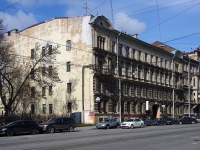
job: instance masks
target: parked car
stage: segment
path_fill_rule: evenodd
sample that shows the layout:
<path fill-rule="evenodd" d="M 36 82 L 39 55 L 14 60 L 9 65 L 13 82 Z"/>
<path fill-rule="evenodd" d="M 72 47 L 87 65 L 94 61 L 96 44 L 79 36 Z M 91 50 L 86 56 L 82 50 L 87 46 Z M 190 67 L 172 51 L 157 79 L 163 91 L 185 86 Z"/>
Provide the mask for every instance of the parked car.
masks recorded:
<path fill-rule="evenodd" d="M 100 122 L 96 125 L 96 128 L 100 129 L 101 128 L 109 129 L 110 128 L 119 128 L 120 126 L 120 124 L 118 120 L 113 118 L 114 119 L 105 119 Z"/>
<path fill-rule="evenodd" d="M 199 124 L 200 122 L 200 117 L 197 117 L 196 119 Z"/>
<path fill-rule="evenodd" d="M 140 119 L 129 119 L 125 120 L 125 121 L 121 123 L 121 127 L 122 129 L 127 128 L 131 128 L 132 129 L 136 127 L 140 127 L 140 128 L 145 126 L 144 123 L 144 121 Z"/>
<path fill-rule="evenodd" d="M 147 126 L 153 126 L 154 124 L 154 120 L 147 118 L 142 118 L 143 122 L 144 120 L 144 125 Z"/>
<path fill-rule="evenodd" d="M 8 116 L 6 120 L 4 120 L 4 116 L 0 115 L 0 126 L 5 125 L 9 123 L 15 121 L 20 119 L 16 116 Z"/>
<path fill-rule="evenodd" d="M 165 124 L 169 125 L 178 124 L 178 122 L 179 124 L 178 119 L 174 118 L 167 118 L 166 121 L 167 119 L 167 123 Z"/>
<path fill-rule="evenodd" d="M 52 118 L 48 121 L 44 123 L 40 123 L 39 126 L 40 127 L 39 130 L 40 133 L 46 132 L 50 133 L 54 133 L 56 131 L 62 131 L 66 130 L 70 132 L 74 131 L 74 128 L 76 128 L 76 125 L 74 119 L 69 117 L 61 117 L 57 118 Z"/>
<path fill-rule="evenodd" d="M 167 120 L 163 118 L 157 118 L 154 120 L 154 124 L 157 125 L 166 125 L 167 124 Z"/>
<path fill-rule="evenodd" d="M 19 121 L 15 121 L 8 124 L 4 126 L 0 127 L 0 133 L 1 135 L 14 136 L 12 135 L 17 134 L 28 133 L 35 134 L 37 133 L 39 129 L 39 125 L 33 120 L 17 120 Z"/>
<path fill-rule="evenodd" d="M 181 124 L 193 124 L 198 123 L 196 119 L 191 117 L 184 117 L 182 118 L 178 121 L 180 125 Z"/>

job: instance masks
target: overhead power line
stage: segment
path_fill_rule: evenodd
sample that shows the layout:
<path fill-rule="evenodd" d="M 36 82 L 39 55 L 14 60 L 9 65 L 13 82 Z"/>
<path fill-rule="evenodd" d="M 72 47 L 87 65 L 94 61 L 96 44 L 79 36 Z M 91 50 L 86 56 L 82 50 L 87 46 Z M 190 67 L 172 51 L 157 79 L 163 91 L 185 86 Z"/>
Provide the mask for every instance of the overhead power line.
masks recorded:
<path fill-rule="evenodd" d="M 164 21 L 152 27 L 141 33 L 140 34 L 144 33 L 158 26 L 159 26 L 164 23 L 178 16 L 187 11 L 200 4 L 200 3 L 198 3 L 190 7 L 179 13 Z"/>
<path fill-rule="evenodd" d="M 1 10 L 0 11 L 3 11 L 12 6 L 20 2 L 21 1 L 23 0 L 20 0 L 12 4 Z"/>
<path fill-rule="evenodd" d="M 167 43 L 181 39 L 185 38 L 199 34 L 200 34 L 200 32 L 196 32 L 198 33 L 195 33 L 181 37 L 171 40 L 164 42 L 162 43 Z"/>
<path fill-rule="evenodd" d="M 108 1 L 106 0 L 105 1 L 95 8 L 88 13 L 91 13 L 92 12 L 101 6 Z M 86 4 L 87 4 L 87 3 L 86 2 Z"/>
<path fill-rule="evenodd" d="M 157 11 L 158 10 L 157 9 L 153 10 L 152 10 L 139 13 L 125 16 L 121 16 L 121 18 L 119 14 L 119 17 L 116 17 L 115 20 L 118 19 L 129 17 L 139 15 L 148 13 Z M 182 5 L 193 1 L 197 1 L 196 0 L 192 0 L 190 1 L 189 1 L 181 3 L 178 4 L 165 7 L 162 7 L 158 9 L 159 10 L 161 10 L 173 7 L 180 5 Z"/>

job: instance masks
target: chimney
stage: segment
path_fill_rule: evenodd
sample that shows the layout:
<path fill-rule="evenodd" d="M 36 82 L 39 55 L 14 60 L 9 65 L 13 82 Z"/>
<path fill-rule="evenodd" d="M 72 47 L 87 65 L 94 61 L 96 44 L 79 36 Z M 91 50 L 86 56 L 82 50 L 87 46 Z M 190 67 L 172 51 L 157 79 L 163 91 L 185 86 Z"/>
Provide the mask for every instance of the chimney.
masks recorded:
<path fill-rule="evenodd" d="M 134 34 L 133 36 L 132 34 L 132 37 L 137 39 L 138 38 L 138 34 Z"/>

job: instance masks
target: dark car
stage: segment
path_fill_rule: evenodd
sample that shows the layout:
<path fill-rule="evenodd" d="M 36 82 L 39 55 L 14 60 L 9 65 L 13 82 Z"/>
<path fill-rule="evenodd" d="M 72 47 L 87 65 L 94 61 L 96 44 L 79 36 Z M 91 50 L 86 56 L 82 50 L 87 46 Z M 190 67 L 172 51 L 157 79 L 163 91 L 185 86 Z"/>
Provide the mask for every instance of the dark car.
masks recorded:
<path fill-rule="evenodd" d="M 167 118 L 166 121 L 167 119 L 167 123 L 165 124 L 169 125 L 178 124 L 178 122 L 179 124 L 178 119 L 174 118 Z"/>
<path fill-rule="evenodd" d="M 154 124 L 157 125 L 166 125 L 167 124 L 167 120 L 163 118 L 157 118 L 154 120 Z"/>
<path fill-rule="evenodd" d="M 39 129 L 39 125 L 37 124 L 38 123 L 32 120 L 17 120 L 19 121 L 15 121 L 8 124 L 4 126 L 0 127 L 0 133 L 1 135 L 14 136 L 12 135 L 17 134 L 28 133 L 35 134 L 37 133 Z"/>
<path fill-rule="evenodd" d="M 193 124 L 198 123 L 196 119 L 194 118 L 188 117 L 184 117 L 182 118 L 178 121 L 180 125 L 181 124 Z"/>
<path fill-rule="evenodd" d="M 20 119 L 16 116 L 8 116 L 6 120 L 4 117 L 5 116 L 0 115 L 0 126 L 2 126 L 14 121 L 18 120 Z"/>
<path fill-rule="evenodd" d="M 42 123 L 39 124 L 40 129 L 39 130 L 40 133 L 46 132 L 50 133 L 54 133 L 56 131 L 62 131 L 66 130 L 71 132 L 75 130 L 73 129 L 77 127 L 76 126 L 74 119 L 69 117 L 61 117 L 59 118 L 51 118 L 48 122 Z"/>
<path fill-rule="evenodd" d="M 147 118 L 142 118 L 142 119 L 144 122 L 145 126 L 153 126 L 155 121 L 151 119 Z"/>

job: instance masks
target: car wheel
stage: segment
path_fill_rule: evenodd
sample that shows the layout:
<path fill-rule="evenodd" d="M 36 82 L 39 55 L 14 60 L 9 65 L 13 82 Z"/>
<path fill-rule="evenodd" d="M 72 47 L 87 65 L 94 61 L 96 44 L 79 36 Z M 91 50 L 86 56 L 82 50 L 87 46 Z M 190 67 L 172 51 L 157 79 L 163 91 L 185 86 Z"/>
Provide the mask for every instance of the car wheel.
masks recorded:
<path fill-rule="evenodd" d="M 106 129 L 109 129 L 111 127 L 108 125 L 107 124 Z"/>
<path fill-rule="evenodd" d="M 193 124 L 196 122 L 192 121 L 192 125 Z"/>
<path fill-rule="evenodd" d="M 49 127 L 48 132 L 49 133 L 54 133 L 55 131 L 56 130 L 52 127 Z"/>
<path fill-rule="evenodd" d="M 179 122 L 180 126 L 182 123 L 183 122 Z"/>
<path fill-rule="evenodd" d="M 45 132 L 41 130 L 40 129 L 39 133 L 42 134 Z"/>
<path fill-rule="evenodd" d="M 134 127 L 132 124 L 130 128 L 133 129 Z"/>
<path fill-rule="evenodd" d="M 37 134 L 37 129 L 32 129 L 31 132 L 32 135 Z"/>
<path fill-rule="evenodd" d="M 120 128 L 120 125 L 118 123 L 116 128 Z"/>
<path fill-rule="evenodd" d="M 73 130 L 75 129 L 71 126 L 70 126 L 68 131 L 71 132 L 75 131 Z"/>
<path fill-rule="evenodd" d="M 13 136 L 14 135 L 14 131 L 9 129 L 8 129 L 6 133 L 8 137 L 9 136 Z"/>

